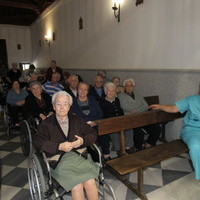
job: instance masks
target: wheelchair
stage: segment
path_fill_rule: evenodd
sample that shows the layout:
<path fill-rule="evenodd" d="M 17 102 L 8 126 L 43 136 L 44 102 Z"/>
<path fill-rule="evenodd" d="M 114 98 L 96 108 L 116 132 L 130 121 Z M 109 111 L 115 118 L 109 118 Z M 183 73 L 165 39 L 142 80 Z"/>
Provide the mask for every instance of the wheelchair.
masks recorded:
<path fill-rule="evenodd" d="M 19 132 L 19 131 L 14 129 L 14 126 L 12 118 L 10 114 L 10 106 L 11 105 L 7 104 L 4 106 L 3 113 L 4 123 L 6 128 L 6 132 L 7 136 L 9 136 L 13 134 L 18 134 Z M 22 118 L 20 115 L 21 119 L 22 119 Z"/>
<path fill-rule="evenodd" d="M 27 119 L 22 121 L 21 125 L 20 134 L 20 140 L 22 151 L 25 156 L 28 156 L 32 154 L 33 150 L 33 138 L 32 140 L 33 134 L 34 136 L 37 131 L 37 128 L 39 124 L 39 120 L 36 118 L 28 117 Z"/>
<path fill-rule="evenodd" d="M 51 169 L 50 164 L 44 152 L 40 153 L 36 152 L 31 155 L 29 155 L 28 162 L 28 181 L 30 189 L 32 200 L 42 200 L 46 199 L 57 200 L 63 200 L 63 195 L 67 193 L 66 192 L 51 175 Z M 116 196 L 112 187 L 112 186 L 107 183 L 104 177 L 104 172 L 101 153 L 97 146 L 94 143 L 92 146 L 88 147 L 88 151 L 90 154 L 94 162 L 99 166 L 100 170 L 99 176 L 97 182 L 98 191 L 100 200 L 117 200 Z"/>

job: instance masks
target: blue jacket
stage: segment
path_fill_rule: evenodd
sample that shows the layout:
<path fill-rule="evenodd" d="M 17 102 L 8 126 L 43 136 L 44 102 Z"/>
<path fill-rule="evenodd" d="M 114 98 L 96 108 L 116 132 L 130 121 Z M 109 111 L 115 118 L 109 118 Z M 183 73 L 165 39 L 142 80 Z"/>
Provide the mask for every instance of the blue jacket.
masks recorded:
<path fill-rule="evenodd" d="M 73 103 L 71 107 L 71 112 L 81 117 L 87 121 L 91 121 L 98 120 L 103 118 L 103 114 L 101 109 L 99 105 L 95 99 L 91 96 L 88 96 L 89 105 L 90 111 L 89 115 L 85 115 L 82 111 L 81 107 L 79 106 L 76 97 L 74 100 L 73 98 Z"/>
<path fill-rule="evenodd" d="M 28 94 L 26 90 L 22 89 L 21 89 L 19 94 L 17 94 L 14 90 L 10 89 L 12 90 L 9 90 L 6 100 L 6 103 L 10 104 L 12 106 L 17 106 L 17 102 L 23 100 L 25 100 L 26 96 L 28 96 Z"/>

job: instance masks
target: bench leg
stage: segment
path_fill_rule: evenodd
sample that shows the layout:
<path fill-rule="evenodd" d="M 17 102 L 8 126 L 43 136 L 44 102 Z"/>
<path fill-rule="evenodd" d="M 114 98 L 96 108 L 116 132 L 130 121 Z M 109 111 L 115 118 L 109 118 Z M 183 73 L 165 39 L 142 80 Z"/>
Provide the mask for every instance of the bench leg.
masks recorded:
<path fill-rule="evenodd" d="M 123 155 L 121 156 L 126 155 L 127 155 L 126 151 L 125 142 L 125 138 L 124 131 L 120 131 L 119 134 L 120 149 L 120 155 Z"/>
<path fill-rule="evenodd" d="M 164 124 L 161 124 L 161 136 L 159 140 L 164 143 L 168 141 L 166 141 L 165 133 L 166 123 L 162 123 Z"/>
<path fill-rule="evenodd" d="M 146 195 L 143 192 L 143 175 L 144 169 L 140 169 L 137 171 L 138 175 L 138 182 L 137 187 L 126 178 L 125 175 L 121 175 L 114 170 L 108 165 L 106 167 L 110 173 L 111 172 L 114 175 L 122 182 L 131 190 L 141 199 L 144 200 L 148 200 Z"/>
<path fill-rule="evenodd" d="M 142 199 L 147 200 L 147 198 L 145 194 L 143 192 L 143 186 L 144 182 L 143 184 L 144 180 L 143 182 L 144 178 L 144 169 L 139 169 L 137 172 L 138 185 L 137 189 L 139 194 L 138 196 Z"/>

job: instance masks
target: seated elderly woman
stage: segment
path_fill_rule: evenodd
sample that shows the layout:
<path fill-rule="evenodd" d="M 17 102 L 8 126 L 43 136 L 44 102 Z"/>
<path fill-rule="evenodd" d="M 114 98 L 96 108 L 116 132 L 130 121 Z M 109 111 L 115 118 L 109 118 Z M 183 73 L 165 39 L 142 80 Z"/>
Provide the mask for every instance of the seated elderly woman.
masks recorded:
<path fill-rule="evenodd" d="M 104 85 L 104 89 L 106 96 L 100 103 L 100 106 L 103 112 L 103 118 L 107 118 L 119 116 L 123 115 L 123 111 L 120 105 L 119 99 L 116 96 L 116 85 L 112 82 L 106 82 Z M 109 135 L 104 135 L 105 136 L 100 136 L 102 137 L 101 141 L 102 145 L 102 150 L 104 154 L 105 160 L 109 160 L 110 158 L 110 150 Z M 110 134 L 110 137 L 114 145 L 116 151 L 119 152 L 120 148 L 119 141 L 118 133 L 112 133 L 114 134 Z M 129 137 L 126 137 L 126 141 L 128 138 Z M 126 143 L 127 145 L 127 140 Z"/>
<path fill-rule="evenodd" d="M 9 90 L 6 100 L 6 103 L 9 104 L 10 107 L 9 108 L 11 117 L 13 121 L 13 123 L 16 128 L 20 126 L 19 122 L 19 118 L 18 114 L 21 113 L 22 113 L 24 117 L 25 115 L 24 107 L 25 99 L 28 94 L 26 90 L 20 89 L 20 86 L 19 81 L 13 81 L 11 85 L 12 86 L 11 90 Z"/>
<path fill-rule="evenodd" d="M 42 92 L 42 86 L 40 82 L 32 82 L 30 85 L 31 94 L 28 95 L 25 100 L 25 107 L 27 115 L 36 118 L 43 120 L 47 118 L 49 116 L 53 114 L 53 109 L 51 101 L 51 98 L 49 94 L 45 93 Z"/>
<path fill-rule="evenodd" d="M 78 92 L 78 97 L 73 99 L 73 103 L 71 108 L 71 112 L 76 114 L 83 118 L 88 124 L 92 127 L 96 126 L 96 123 L 93 121 L 96 120 L 102 119 L 103 115 L 102 111 L 99 106 L 99 105 L 93 96 L 88 96 L 89 89 L 89 85 L 85 83 L 81 82 L 82 83 L 79 83 L 77 94 Z"/>
<path fill-rule="evenodd" d="M 53 95 L 52 100 L 53 106 L 55 113 L 42 122 L 39 127 L 38 132 L 35 136 L 34 141 L 35 148 L 40 151 L 41 149 L 49 154 L 47 155 L 53 156 L 57 155 L 60 156 L 56 168 L 51 170 L 53 176 L 67 192 L 71 190 L 72 198 L 74 200 L 84 200 L 84 189 L 88 200 L 98 200 L 98 193 L 95 181 L 96 177 L 98 179 L 99 169 L 92 161 L 88 155 L 87 159 L 83 158 L 79 153 L 81 148 L 94 144 L 97 138 L 97 132 L 87 124 L 84 119 L 80 118 L 79 116 L 68 113 L 70 108 L 72 104 L 72 98 L 67 92 L 63 91 L 59 91 Z"/>

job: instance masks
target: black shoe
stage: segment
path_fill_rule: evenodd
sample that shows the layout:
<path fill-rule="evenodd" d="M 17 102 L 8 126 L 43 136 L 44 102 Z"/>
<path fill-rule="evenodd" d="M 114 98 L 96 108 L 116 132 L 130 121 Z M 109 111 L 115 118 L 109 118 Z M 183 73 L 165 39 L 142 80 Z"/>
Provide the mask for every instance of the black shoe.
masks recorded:
<path fill-rule="evenodd" d="M 104 158 L 105 163 L 106 162 L 112 159 L 110 158 L 112 157 L 106 157 L 108 158 Z"/>
<path fill-rule="evenodd" d="M 135 152 L 134 147 L 130 147 L 132 148 L 126 149 L 126 152 L 129 154 L 131 154 Z"/>

